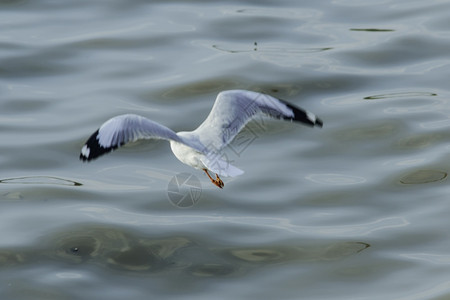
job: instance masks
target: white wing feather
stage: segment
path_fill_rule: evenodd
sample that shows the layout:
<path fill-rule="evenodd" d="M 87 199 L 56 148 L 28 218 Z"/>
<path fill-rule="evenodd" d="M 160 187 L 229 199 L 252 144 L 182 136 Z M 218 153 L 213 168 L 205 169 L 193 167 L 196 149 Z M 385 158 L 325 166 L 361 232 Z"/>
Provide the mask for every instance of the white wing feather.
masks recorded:
<path fill-rule="evenodd" d="M 125 114 L 110 119 L 103 124 L 87 141 L 81 150 L 80 159 L 87 161 L 94 159 L 119 147 L 127 143 L 142 139 L 159 139 L 172 140 L 186 145 L 195 149 L 200 148 L 196 144 L 189 141 L 189 140 L 179 136 L 172 130 L 160 124 L 141 116 L 132 114 Z"/>
<path fill-rule="evenodd" d="M 221 150 L 229 144 L 247 123 L 259 114 L 263 114 L 274 118 L 283 119 L 300 122 L 306 125 L 313 126 L 322 126 L 322 121 L 313 114 L 286 102 L 265 94 L 243 90 L 232 90 L 219 93 L 210 113 L 203 123 L 198 128 L 192 132 L 208 150 L 206 152 L 216 152 Z"/>

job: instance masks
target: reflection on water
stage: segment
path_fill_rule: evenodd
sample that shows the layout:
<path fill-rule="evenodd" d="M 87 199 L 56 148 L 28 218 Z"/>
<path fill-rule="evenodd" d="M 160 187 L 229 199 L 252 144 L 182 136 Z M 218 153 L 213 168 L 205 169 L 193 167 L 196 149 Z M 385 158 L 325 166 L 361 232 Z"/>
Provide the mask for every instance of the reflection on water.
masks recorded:
<path fill-rule="evenodd" d="M 347 256 L 356 254 L 371 246 L 369 244 L 361 242 L 339 242 L 325 246 L 303 246 L 281 247 L 274 249 L 270 247 L 266 248 L 237 249 L 229 250 L 229 253 L 233 256 L 242 260 L 243 261 L 256 264 L 277 263 L 285 263 L 291 261 L 320 261 L 337 260 L 342 259 Z"/>
<path fill-rule="evenodd" d="M 109 226 L 89 225 L 83 224 L 76 229 L 64 228 L 60 231 L 39 239 L 40 248 L 32 249 L 4 249 L 0 251 L 0 260 L 1 268 L 21 265 L 25 266 L 44 259 L 57 261 L 68 264 L 90 264 L 110 269 L 151 274 L 161 272 L 182 273 L 203 277 L 236 275 L 249 272 L 257 266 L 261 267 L 270 264 L 283 264 L 301 261 L 305 262 L 339 260 L 358 253 L 369 247 L 369 244 L 361 242 L 337 242 L 320 246 L 316 245 L 312 246 L 290 245 L 280 246 L 230 247 L 218 246 L 209 242 L 181 236 L 157 237 L 151 237 L 130 231 Z"/>

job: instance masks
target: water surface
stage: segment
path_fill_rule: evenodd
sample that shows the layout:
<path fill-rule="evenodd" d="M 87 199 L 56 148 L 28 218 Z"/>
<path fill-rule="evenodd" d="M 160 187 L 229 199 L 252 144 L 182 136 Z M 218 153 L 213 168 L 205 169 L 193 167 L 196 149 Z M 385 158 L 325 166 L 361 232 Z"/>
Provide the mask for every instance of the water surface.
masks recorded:
<path fill-rule="evenodd" d="M 10 1 L 0 3 L 0 129 L 2 134 L 0 184 L 0 299 L 146 299 L 150 298 L 211 299 L 445 299 L 450 297 L 448 210 L 449 71 L 450 26 L 448 1 L 239 1 L 158 1 L 61 1 Z M 324 120 L 324 129 L 302 127 L 295 124 L 259 120 L 250 125 L 243 137 L 226 150 L 227 158 L 246 172 L 243 176 L 225 180 L 224 191 L 212 186 L 205 175 L 177 161 L 164 141 L 138 142 L 86 165 L 77 160 L 82 143 L 108 118 L 125 113 L 138 113 L 178 131 L 195 129 L 207 115 L 218 91 L 239 88 L 264 92 L 289 101 L 315 113 Z M 199 180 L 195 201 L 176 206 L 170 197 L 174 175 L 190 174 Z M 187 193 L 186 187 L 180 187 L 179 194 Z"/>

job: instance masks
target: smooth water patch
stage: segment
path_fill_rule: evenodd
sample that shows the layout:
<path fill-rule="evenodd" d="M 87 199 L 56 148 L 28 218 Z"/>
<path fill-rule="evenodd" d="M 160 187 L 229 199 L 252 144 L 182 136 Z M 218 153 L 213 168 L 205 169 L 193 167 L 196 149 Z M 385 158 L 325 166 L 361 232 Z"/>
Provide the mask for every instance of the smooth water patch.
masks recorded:
<path fill-rule="evenodd" d="M 420 170 L 416 171 L 413 171 L 413 172 L 406 175 L 401 178 L 400 181 L 403 184 L 422 184 L 441 181 L 447 178 L 447 172 L 436 170 Z"/>
<path fill-rule="evenodd" d="M 364 177 L 351 175 L 339 174 L 313 174 L 306 176 L 306 180 L 307 179 L 313 182 L 326 185 L 347 185 L 360 184 L 366 182 L 366 180 Z"/>

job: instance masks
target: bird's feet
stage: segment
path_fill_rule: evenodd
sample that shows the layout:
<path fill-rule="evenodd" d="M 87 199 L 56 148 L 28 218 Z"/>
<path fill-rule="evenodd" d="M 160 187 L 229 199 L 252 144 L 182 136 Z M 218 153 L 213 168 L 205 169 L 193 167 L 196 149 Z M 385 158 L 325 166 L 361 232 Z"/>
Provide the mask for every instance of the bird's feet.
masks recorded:
<path fill-rule="evenodd" d="M 213 182 L 215 185 L 222 189 L 224 187 L 224 183 L 223 182 L 218 175 L 219 174 L 216 174 L 216 178 Z"/>
<path fill-rule="evenodd" d="M 203 170 L 207 175 L 213 184 L 222 189 L 224 187 L 224 183 L 223 182 L 218 175 L 219 174 L 214 174 L 216 175 L 216 179 L 213 179 L 210 175 L 207 169 L 203 169 Z"/>

